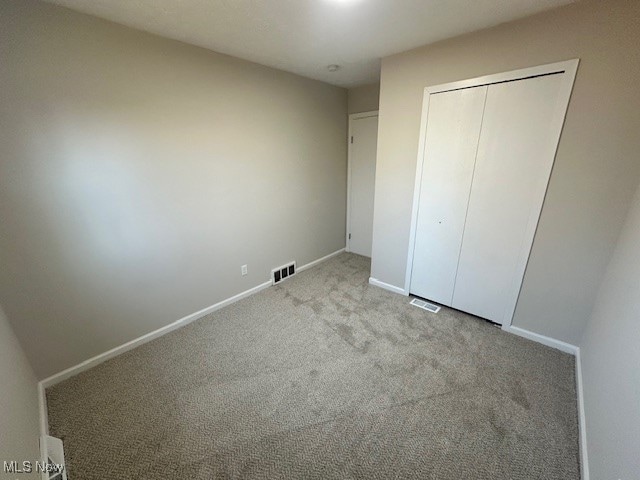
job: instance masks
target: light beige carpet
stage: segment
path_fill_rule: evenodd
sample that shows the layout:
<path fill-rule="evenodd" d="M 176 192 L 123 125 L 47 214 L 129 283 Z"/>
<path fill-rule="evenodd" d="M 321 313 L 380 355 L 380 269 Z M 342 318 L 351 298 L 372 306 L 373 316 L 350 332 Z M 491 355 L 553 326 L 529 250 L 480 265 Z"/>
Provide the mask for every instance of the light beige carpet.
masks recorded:
<path fill-rule="evenodd" d="M 445 308 L 435 315 L 409 305 L 407 298 L 368 285 L 369 259 L 351 254 L 343 254 L 299 275 L 46 390 L 51 434 L 64 439 L 70 480 L 109 479 L 186 479 L 241 478 L 254 479 L 547 479 L 577 480 L 579 475 L 574 357 L 501 331 L 485 321 Z"/>

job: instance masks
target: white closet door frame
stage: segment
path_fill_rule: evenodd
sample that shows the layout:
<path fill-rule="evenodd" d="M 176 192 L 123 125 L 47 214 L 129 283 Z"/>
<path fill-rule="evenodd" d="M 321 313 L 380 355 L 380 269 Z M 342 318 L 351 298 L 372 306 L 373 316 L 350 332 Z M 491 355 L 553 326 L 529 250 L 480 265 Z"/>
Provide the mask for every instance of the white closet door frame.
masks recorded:
<path fill-rule="evenodd" d="M 348 115 L 348 137 L 347 139 L 348 143 L 347 186 L 347 197 L 346 220 L 346 234 L 345 243 L 346 247 L 345 249 L 348 253 L 350 250 L 350 238 L 349 240 L 351 214 L 350 210 L 351 188 L 351 176 L 352 149 L 353 121 L 374 116 L 379 116 L 379 110 L 375 111 L 371 111 L 359 113 L 351 114 Z"/>
<path fill-rule="evenodd" d="M 424 89 L 418 153 L 417 157 L 415 181 L 410 233 L 404 289 L 404 294 L 409 295 L 413 263 L 416 236 L 417 222 L 426 140 L 427 120 L 428 116 L 430 95 L 453 90 L 469 88 L 559 73 L 563 74 L 563 82 L 558 99 L 558 105 L 565 108 L 557 108 L 551 127 L 554 133 L 549 139 L 551 150 L 553 154 L 552 162 L 554 161 L 579 62 L 579 58 L 566 61 L 527 68 L 428 87 Z M 519 261 L 523 271 L 526 267 L 538 222 L 529 223 L 527 237 L 531 239 L 523 250 L 527 253 Z M 508 329 L 511 325 L 517 302 L 507 314 L 502 329 Z M 519 293 L 523 279 L 521 278 L 512 286 L 513 290 Z M 539 218 L 544 201 L 536 211 L 534 217 Z M 547 184 L 545 183 L 542 197 L 546 195 Z"/>

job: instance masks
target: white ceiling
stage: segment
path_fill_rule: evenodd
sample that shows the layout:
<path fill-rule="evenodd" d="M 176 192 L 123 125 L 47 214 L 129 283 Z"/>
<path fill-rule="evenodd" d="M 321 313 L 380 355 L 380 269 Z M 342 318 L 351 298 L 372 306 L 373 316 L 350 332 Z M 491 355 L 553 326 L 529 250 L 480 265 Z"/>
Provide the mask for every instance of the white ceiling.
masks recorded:
<path fill-rule="evenodd" d="M 376 82 L 379 78 L 380 58 L 443 39 L 491 26 L 569 3 L 575 0 L 46 0 L 53 3 L 139 29 L 340 86 L 348 87 Z M 333 74 L 326 69 L 331 63 L 342 67 Z"/>

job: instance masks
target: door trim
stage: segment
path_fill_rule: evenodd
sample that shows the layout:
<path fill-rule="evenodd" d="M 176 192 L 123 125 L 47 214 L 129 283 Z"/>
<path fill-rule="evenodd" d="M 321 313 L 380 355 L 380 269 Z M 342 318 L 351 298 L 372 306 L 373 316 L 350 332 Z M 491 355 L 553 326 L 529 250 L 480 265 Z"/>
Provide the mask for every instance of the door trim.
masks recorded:
<path fill-rule="evenodd" d="M 345 239 L 346 251 L 350 253 L 350 241 L 349 236 L 351 213 L 351 177 L 352 146 L 351 139 L 353 130 L 352 127 L 353 121 L 356 120 L 370 117 L 379 116 L 379 110 L 372 111 L 350 114 L 348 116 L 348 130 L 347 143 L 348 147 L 347 168 L 347 194 L 346 217 Z"/>
<path fill-rule="evenodd" d="M 518 80 L 559 73 L 565 74 L 558 99 L 559 104 L 567 106 L 563 111 L 558 113 L 552 122 L 556 133 L 551 140 L 554 146 L 553 150 L 554 162 L 558 146 L 579 62 L 579 58 L 565 61 L 537 66 L 463 80 L 424 88 L 419 140 L 419 145 L 417 157 L 410 231 L 404 289 L 404 294 L 409 296 L 410 290 L 416 235 L 417 220 L 420 197 L 420 188 L 422 181 L 423 166 L 425 149 L 428 112 L 430 95 L 450 91 Z M 511 326 L 518 300 L 505 316 L 503 328 Z M 525 265 L 525 271 L 531 249 L 530 245 L 526 256 L 522 260 Z M 513 287 L 518 289 L 518 297 L 523 278 Z M 544 204 L 544 200 L 536 212 L 538 219 Z M 537 221 L 533 232 L 537 227 Z"/>

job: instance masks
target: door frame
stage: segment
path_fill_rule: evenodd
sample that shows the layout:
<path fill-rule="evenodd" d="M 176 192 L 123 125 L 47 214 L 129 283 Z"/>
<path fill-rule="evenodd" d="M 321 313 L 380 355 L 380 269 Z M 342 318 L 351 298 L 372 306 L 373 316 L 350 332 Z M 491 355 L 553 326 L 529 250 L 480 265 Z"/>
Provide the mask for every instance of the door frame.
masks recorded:
<path fill-rule="evenodd" d="M 565 73 L 557 102 L 567 106 L 562 112 L 558 112 L 552 122 L 554 134 L 550 139 L 553 144 L 553 156 L 552 169 L 557 151 L 579 62 L 579 58 L 570 60 L 488 75 L 424 88 L 418 152 L 417 157 L 409 242 L 404 289 L 405 296 L 410 294 L 412 272 L 415 246 L 417 222 L 426 142 L 426 134 L 430 95 L 449 91 L 476 87 L 560 73 Z M 516 301 L 505 317 L 502 328 L 507 329 L 511 326 L 517 303 L 517 297 Z M 525 272 L 538 224 L 537 220 L 533 226 L 533 234 L 532 239 L 528 246 L 527 253 L 521 260 L 525 268 Z M 535 216 L 539 219 L 546 195 L 547 183 L 542 203 Z M 512 287 L 518 290 L 518 298 L 524 276 Z"/>
<path fill-rule="evenodd" d="M 352 147 L 353 121 L 360 119 L 376 116 L 379 116 L 379 110 L 371 111 L 351 114 L 348 115 L 348 131 L 347 142 L 348 146 L 347 167 L 347 205 L 346 211 L 345 250 L 350 253 L 350 239 L 349 237 L 350 233 L 351 207 L 351 185 L 352 175 L 351 171 L 352 157 Z"/>

